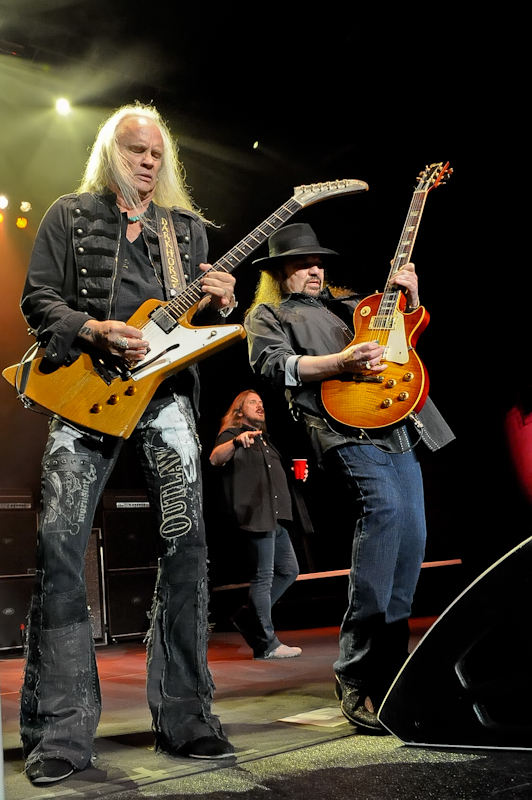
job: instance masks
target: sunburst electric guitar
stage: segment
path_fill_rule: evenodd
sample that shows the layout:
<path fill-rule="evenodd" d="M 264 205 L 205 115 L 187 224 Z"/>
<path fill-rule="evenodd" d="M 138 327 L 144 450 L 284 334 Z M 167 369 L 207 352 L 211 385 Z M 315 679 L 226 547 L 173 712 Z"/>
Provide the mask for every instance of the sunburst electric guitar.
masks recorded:
<path fill-rule="evenodd" d="M 420 174 L 384 291 L 365 298 L 356 307 L 353 319 L 355 337 L 349 346 L 375 340 L 385 348 L 382 360 L 388 368 L 378 375 L 369 371 L 355 374 L 347 373 L 322 382 L 321 395 L 323 406 L 330 417 L 344 425 L 368 429 L 385 427 L 405 419 L 408 415 L 421 409 L 427 397 L 429 385 L 428 372 L 414 349 L 419 336 L 429 323 L 429 313 L 421 306 L 409 313 L 405 313 L 406 299 L 400 287 L 390 282 L 391 278 L 410 261 L 422 214 L 428 193 L 450 177 L 452 173 L 448 162 L 427 166 Z"/>
<path fill-rule="evenodd" d="M 77 425 L 122 438 L 129 437 L 157 388 L 164 379 L 245 337 L 245 331 L 241 325 L 192 326 L 191 321 L 203 295 L 199 278 L 172 301 L 147 300 L 127 323 L 141 330 L 151 349 L 146 359 L 134 365 L 95 348 L 88 348 L 69 366 L 53 366 L 45 357 L 34 358 L 39 345 L 31 347 L 31 355 L 21 363 L 4 369 L 3 375 L 15 388 L 25 405 L 37 404 Z M 293 197 L 269 217 L 213 265 L 212 270 L 230 273 L 277 229 L 291 218 L 300 209 L 329 198 L 366 191 L 368 187 L 364 181 L 349 179 L 295 187 Z"/>

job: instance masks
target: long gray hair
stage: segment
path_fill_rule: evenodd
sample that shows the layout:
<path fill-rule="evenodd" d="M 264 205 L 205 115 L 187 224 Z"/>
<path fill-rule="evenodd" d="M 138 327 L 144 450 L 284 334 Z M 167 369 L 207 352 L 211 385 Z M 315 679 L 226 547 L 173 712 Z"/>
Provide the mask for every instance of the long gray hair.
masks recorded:
<path fill-rule="evenodd" d="M 128 207 L 136 208 L 141 202 L 138 191 L 133 184 L 130 168 L 118 146 L 117 131 L 124 120 L 131 117 L 141 117 L 151 121 L 159 128 L 164 144 L 164 149 L 153 200 L 158 205 L 165 207 L 178 207 L 192 210 L 202 216 L 195 207 L 186 186 L 184 169 L 178 157 L 177 146 L 173 140 L 168 127 L 155 107 L 138 103 L 124 106 L 113 113 L 101 126 L 95 141 L 78 191 L 101 193 L 106 191 L 111 183 L 116 185 Z"/>

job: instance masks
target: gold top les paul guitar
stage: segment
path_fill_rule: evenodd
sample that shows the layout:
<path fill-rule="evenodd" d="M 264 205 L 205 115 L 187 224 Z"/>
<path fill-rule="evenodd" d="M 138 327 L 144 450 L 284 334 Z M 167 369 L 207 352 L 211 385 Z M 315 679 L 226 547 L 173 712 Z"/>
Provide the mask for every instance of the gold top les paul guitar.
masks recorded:
<path fill-rule="evenodd" d="M 130 436 L 157 388 L 166 378 L 211 355 L 246 336 L 242 325 L 216 325 L 196 327 L 190 323 L 203 295 L 198 278 L 173 300 L 163 303 L 157 300 L 147 300 L 127 323 L 141 330 L 151 349 L 148 357 L 135 366 L 95 348 L 87 349 L 69 366 L 54 367 L 44 358 L 33 358 L 4 370 L 3 375 L 16 389 L 25 405 L 37 404 L 75 424 L 103 433 L 126 439 Z M 269 217 L 213 265 L 212 270 L 231 272 L 275 231 L 300 209 L 329 198 L 366 191 L 369 185 L 362 181 L 350 179 L 295 187 L 292 198 Z"/>
<path fill-rule="evenodd" d="M 391 278 L 410 261 L 422 214 L 428 193 L 449 178 L 452 173 L 448 163 L 441 162 L 427 167 L 420 174 L 384 291 L 365 298 L 356 307 L 353 319 L 355 337 L 349 346 L 369 341 L 376 341 L 385 348 L 381 363 L 387 363 L 387 370 L 379 375 L 369 372 L 344 374 L 322 382 L 321 395 L 323 406 L 331 418 L 345 425 L 367 429 L 386 427 L 404 419 L 411 413 L 421 410 L 428 394 L 429 382 L 427 370 L 414 349 L 420 335 L 428 324 L 430 316 L 422 305 L 410 313 L 405 313 L 406 299 L 399 286 L 390 283 Z"/>

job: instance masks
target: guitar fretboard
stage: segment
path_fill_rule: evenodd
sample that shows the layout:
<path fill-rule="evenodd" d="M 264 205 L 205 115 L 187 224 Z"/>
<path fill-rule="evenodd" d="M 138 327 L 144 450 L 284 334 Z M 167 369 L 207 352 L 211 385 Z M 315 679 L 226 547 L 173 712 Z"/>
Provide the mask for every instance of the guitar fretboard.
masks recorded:
<path fill-rule="evenodd" d="M 417 188 L 414 193 L 402 232 L 389 273 L 387 283 L 380 302 L 378 313 L 372 323 L 372 329 L 389 330 L 393 328 L 393 319 L 397 309 L 401 287 L 390 283 L 391 278 L 410 261 L 421 218 L 428 193 L 427 189 Z"/>
<path fill-rule="evenodd" d="M 411 256 L 418 231 L 427 196 L 431 190 L 449 178 L 453 170 L 449 168 L 449 161 L 445 165 L 441 162 L 427 166 L 417 179 L 419 183 L 414 192 L 406 219 L 390 270 L 386 286 L 382 296 L 377 315 L 372 321 L 371 328 L 385 331 L 393 329 L 393 320 L 398 306 L 401 287 L 390 283 L 391 278 L 411 260 Z"/>
<path fill-rule="evenodd" d="M 267 240 L 270 235 L 294 215 L 303 206 L 293 197 L 279 208 L 251 232 L 212 265 L 212 270 L 230 273 L 246 258 L 262 244 Z M 175 322 L 204 297 L 199 277 L 183 292 L 167 304 L 157 309 L 152 316 L 156 323 L 160 323 L 162 328 L 166 328 L 164 317 L 170 323 Z"/>
<path fill-rule="evenodd" d="M 230 273 L 248 256 L 267 240 L 269 236 L 293 216 L 298 210 L 330 197 L 352 194 L 367 191 L 368 187 L 365 182 L 354 179 L 339 180 L 299 186 L 295 188 L 295 194 L 290 200 L 279 208 L 223 256 L 212 265 L 212 270 Z M 171 330 L 181 317 L 205 296 L 201 288 L 201 275 L 183 292 L 163 306 L 158 307 L 150 317 L 165 331 Z"/>

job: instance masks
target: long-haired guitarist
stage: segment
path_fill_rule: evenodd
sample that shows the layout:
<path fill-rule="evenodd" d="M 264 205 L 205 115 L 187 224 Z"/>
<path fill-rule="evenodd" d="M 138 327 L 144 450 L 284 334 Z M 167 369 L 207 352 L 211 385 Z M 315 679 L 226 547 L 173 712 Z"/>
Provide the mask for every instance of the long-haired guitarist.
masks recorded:
<path fill-rule="evenodd" d="M 264 406 L 261 398 L 254 390 L 245 390 L 237 395 L 222 420 L 215 446 L 210 456 L 212 466 L 225 467 L 223 477 L 227 508 L 239 529 L 241 545 L 248 557 L 251 573 L 249 592 L 246 602 L 232 617 L 233 623 L 253 651 L 253 658 L 275 660 L 297 657 L 301 654 L 301 648 L 281 643 L 275 632 L 272 620 L 272 607 L 296 579 L 300 570 L 286 525 L 292 520 L 292 503 L 287 479 L 279 453 L 270 440 L 267 432 Z"/>
<path fill-rule="evenodd" d="M 120 356 L 131 364 L 145 360 L 150 346 L 139 329 L 127 324 L 134 311 L 147 299 L 169 300 L 204 271 L 198 314 L 208 323 L 234 307 L 234 277 L 224 272 L 208 273 L 206 228 L 184 186 L 181 166 L 167 126 L 154 107 L 135 105 L 121 108 L 105 122 L 98 133 L 79 192 L 59 198 L 46 213 L 37 235 L 22 299 L 22 311 L 45 351 L 50 367 L 71 364 L 88 345 L 92 352 Z M 55 417 L 52 422 L 43 462 L 43 512 L 40 519 L 37 581 L 31 611 L 25 681 L 22 694 L 22 737 L 28 776 L 35 784 L 53 783 L 87 766 L 100 713 L 100 699 L 84 580 L 84 556 L 97 503 L 118 456 L 122 440 L 89 433 Z M 199 454 L 195 423 L 199 390 L 197 368 L 191 367 L 162 383 L 132 434 L 160 531 L 160 565 L 148 643 L 148 696 L 158 747 L 169 753 L 204 758 L 222 758 L 234 752 L 211 708 L 213 685 L 207 664 L 207 589 L 205 536 L 202 513 Z M 159 210 L 164 208 L 168 225 L 173 227 L 182 267 L 176 272 L 176 258 L 163 258 L 168 244 Z"/>
<path fill-rule="evenodd" d="M 353 511 L 358 517 L 355 528 L 348 608 L 341 627 L 339 656 L 335 664 L 336 686 L 343 713 L 358 728 L 371 733 L 384 733 L 376 712 L 407 654 L 411 604 L 423 558 L 426 533 L 422 480 L 414 445 L 420 437 L 431 450 L 436 450 L 455 437 L 429 399 L 414 420 L 381 428 L 369 436 L 364 430 L 333 424 L 320 403 L 320 382 L 336 376 L 374 380 L 386 375 L 383 345 L 371 340 L 353 344 L 352 314 L 361 297 L 345 292 L 336 295 L 325 284 L 323 263 L 338 254 L 321 246 L 312 228 L 305 223 L 285 226 L 269 238 L 269 256 L 258 260 L 263 271 L 254 303 L 245 321 L 249 342 L 250 362 L 254 371 L 286 394 L 296 416 L 303 419 L 321 467 L 334 473 L 339 484 L 351 493 Z M 396 274 L 392 281 L 403 288 L 412 309 L 418 305 L 417 277 L 412 263 Z"/>

